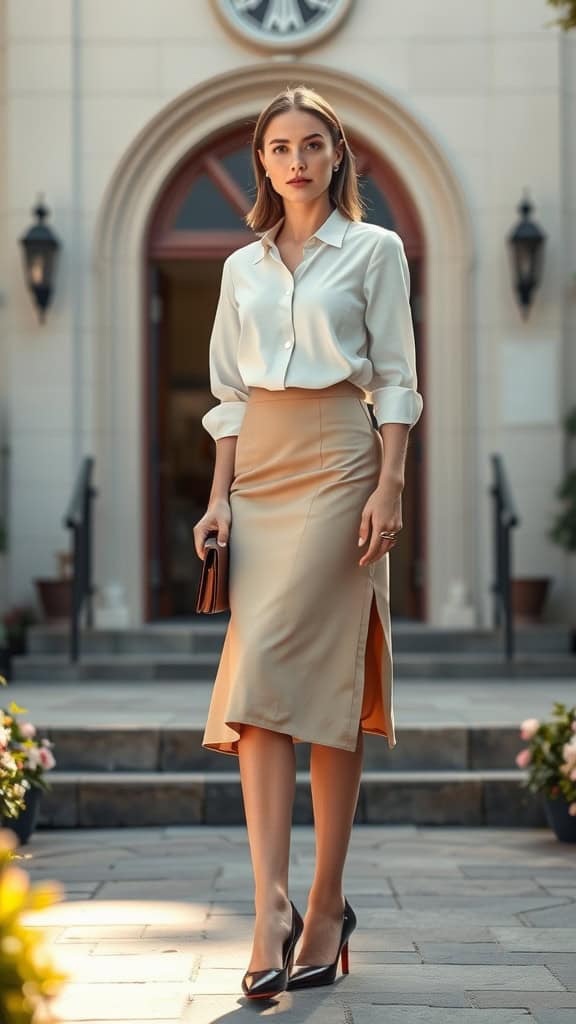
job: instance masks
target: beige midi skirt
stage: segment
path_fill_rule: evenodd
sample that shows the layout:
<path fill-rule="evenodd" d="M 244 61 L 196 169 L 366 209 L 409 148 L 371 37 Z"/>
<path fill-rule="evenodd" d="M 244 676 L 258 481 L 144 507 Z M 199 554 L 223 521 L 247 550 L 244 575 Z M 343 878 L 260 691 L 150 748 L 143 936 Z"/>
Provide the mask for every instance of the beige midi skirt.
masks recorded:
<path fill-rule="evenodd" d="M 289 734 L 295 742 L 312 742 L 352 751 L 356 749 L 359 729 L 386 737 L 389 748 L 395 746 L 389 594 L 389 552 L 368 566 L 357 565 L 365 546 L 357 547 L 362 508 L 377 484 L 382 456 L 382 438 L 373 425 L 361 391 L 347 380 L 323 389 L 293 388 L 272 391 L 251 387 L 236 446 L 234 473 L 230 489 L 229 581 L 230 615 L 213 689 L 202 744 L 207 748 L 236 756 L 243 723 Z"/>

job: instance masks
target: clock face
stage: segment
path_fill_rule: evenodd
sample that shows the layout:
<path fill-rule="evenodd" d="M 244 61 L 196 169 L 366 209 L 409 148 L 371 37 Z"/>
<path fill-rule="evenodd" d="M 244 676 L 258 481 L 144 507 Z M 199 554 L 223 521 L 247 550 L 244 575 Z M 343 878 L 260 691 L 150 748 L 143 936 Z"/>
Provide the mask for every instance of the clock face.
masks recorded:
<path fill-rule="evenodd" d="M 352 6 L 353 0 L 213 0 L 214 5 L 226 24 L 247 40 L 261 45 L 268 49 L 287 51 L 309 47 L 333 31 L 341 22 Z"/>

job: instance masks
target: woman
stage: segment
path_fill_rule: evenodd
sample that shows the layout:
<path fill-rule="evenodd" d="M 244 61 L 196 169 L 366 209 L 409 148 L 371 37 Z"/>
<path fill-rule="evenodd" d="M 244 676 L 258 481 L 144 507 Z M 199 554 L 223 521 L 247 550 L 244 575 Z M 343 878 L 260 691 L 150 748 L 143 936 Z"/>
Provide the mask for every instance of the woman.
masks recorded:
<path fill-rule="evenodd" d="M 219 544 L 229 544 L 230 616 L 203 739 L 205 747 L 238 756 L 255 887 L 255 926 L 251 958 L 241 986 L 248 997 L 271 996 L 285 989 L 333 982 L 339 957 L 348 971 L 348 940 L 356 919 L 342 892 L 342 876 L 360 785 L 364 731 L 382 735 L 394 747 L 389 601 L 389 553 L 402 526 L 401 500 L 408 433 L 422 412 L 423 399 L 416 389 L 415 347 L 409 305 L 409 273 L 402 242 L 397 233 L 363 221 L 353 155 L 333 107 L 313 89 L 287 87 L 261 112 L 254 131 L 252 155 L 257 184 L 257 198 L 245 220 L 262 237 L 232 253 L 225 261 L 210 346 L 211 391 L 220 401 L 201 420 L 217 444 L 209 507 L 194 529 L 196 553 L 203 559 L 206 534 L 217 529 Z M 295 782 L 295 742 L 309 742 L 317 862 L 304 922 L 288 897 L 289 842 Z M 364 399 L 372 401 L 379 430 L 375 430 Z M 302 945 L 290 978 L 296 944 L 302 933 Z"/>

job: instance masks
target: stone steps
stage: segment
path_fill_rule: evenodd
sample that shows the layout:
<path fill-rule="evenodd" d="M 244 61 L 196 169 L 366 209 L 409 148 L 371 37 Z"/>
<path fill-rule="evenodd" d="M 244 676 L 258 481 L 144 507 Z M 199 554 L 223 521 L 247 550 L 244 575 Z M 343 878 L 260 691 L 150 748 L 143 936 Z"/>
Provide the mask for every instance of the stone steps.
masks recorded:
<path fill-rule="evenodd" d="M 53 740 L 57 766 L 48 776 L 53 789 L 42 797 L 40 827 L 65 828 L 99 828 L 199 824 L 222 825 L 244 823 L 238 760 L 201 747 L 203 728 L 182 725 L 145 728 L 134 725 L 40 729 Z M 364 737 L 364 769 L 356 820 L 363 823 L 383 824 L 494 825 L 537 827 L 545 824 L 541 801 L 522 786 L 526 773 L 516 769 L 514 757 L 522 745 L 517 728 L 427 725 L 403 727 L 396 748 L 390 751 L 384 738 L 368 735 Z M 294 823 L 312 823 L 309 780 L 309 743 L 296 744 L 297 778 Z"/>
<path fill-rule="evenodd" d="M 110 828 L 204 824 L 209 825 L 245 824 L 239 776 L 237 772 L 67 772 L 54 770 L 50 774 L 52 790 L 42 795 L 38 826 L 52 828 Z M 541 800 L 522 786 L 525 773 L 518 771 L 368 772 L 363 774 L 355 821 L 366 824 L 398 824 L 471 826 L 540 827 L 546 824 Z M 309 773 L 298 770 L 293 815 L 294 824 L 313 823 Z"/>
<path fill-rule="evenodd" d="M 18 656 L 12 659 L 12 678 L 17 681 L 54 682 L 80 682 L 84 680 L 116 680 L 140 682 L 144 680 L 179 680 L 207 682 L 213 680 L 220 656 L 219 651 L 196 654 L 135 654 L 85 655 L 74 665 L 66 656 L 49 654 Z M 403 653 L 394 648 L 395 675 L 399 678 L 461 678 L 494 680 L 516 678 L 576 678 L 576 656 L 545 653 L 520 653 L 508 664 L 500 653 Z"/>
<path fill-rule="evenodd" d="M 117 725 L 58 727 L 39 727 L 40 732 L 53 741 L 58 771 L 85 772 L 145 772 L 159 773 L 204 771 L 219 774 L 237 769 L 237 759 L 202 747 L 203 727 L 183 724 L 154 728 L 143 727 L 136 723 L 129 725 Z M 524 746 L 517 727 L 446 725 L 427 724 L 422 726 L 401 726 L 396 747 L 390 750 L 384 738 L 372 735 L 364 735 L 364 770 L 384 771 L 395 776 L 399 772 L 515 770 L 515 755 Z M 310 747 L 308 743 L 297 743 L 295 747 L 297 769 L 307 769 Z"/>
<path fill-rule="evenodd" d="M 161 623 L 123 630 L 84 630 L 82 636 L 82 652 L 87 655 L 131 654 L 135 655 L 190 654 L 212 653 L 220 651 L 229 616 L 224 614 L 214 617 L 214 621 L 205 617 L 180 623 Z M 498 654 L 503 650 L 500 634 L 492 629 L 458 629 L 437 627 L 394 620 L 392 626 L 394 652 L 400 654 L 487 653 Z M 573 631 L 566 625 L 548 624 L 516 627 L 516 645 L 519 653 L 535 653 L 563 655 L 574 653 Z M 32 627 L 28 632 L 29 653 L 35 655 L 66 655 L 68 648 L 68 630 L 62 625 Z"/>

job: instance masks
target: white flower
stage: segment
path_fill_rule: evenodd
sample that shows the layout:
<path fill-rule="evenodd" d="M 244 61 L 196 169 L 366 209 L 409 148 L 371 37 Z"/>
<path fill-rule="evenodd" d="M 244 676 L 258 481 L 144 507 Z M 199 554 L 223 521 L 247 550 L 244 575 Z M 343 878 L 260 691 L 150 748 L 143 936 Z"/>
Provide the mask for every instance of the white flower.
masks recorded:
<path fill-rule="evenodd" d="M 36 727 L 30 722 L 22 722 L 19 726 L 22 734 L 25 739 L 31 739 L 35 736 L 36 732 Z"/>
<path fill-rule="evenodd" d="M 17 771 L 17 763 L 9 752 L 5 751 L 4 753 L 0 754 L 0 766 L 4 767 L 9 771 Z"/>
<path fill-rule="evenodd" d="M 521 738 L 526 741 L 530 740 L 534 735 L 538 729 L 540 724 L 539 720 L 533 718 L 524 720 L 521 724 Z"/>
<path fill-rule="evenodd" d="M 10 738 L 10 734 L 8 729 L 0 725 L 0 749 L 5 749 L 7 746 Z"/>
<path fill-rule="evenodd" d="M 42 764 L 40 748 L 36 747 L 32 747 L 28 748 L 25 748 L 26 757 L 26 761 L 25 765 L 28 770 L 35 771 Z"/>

